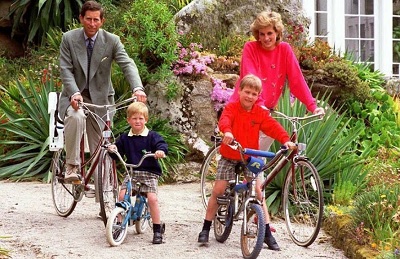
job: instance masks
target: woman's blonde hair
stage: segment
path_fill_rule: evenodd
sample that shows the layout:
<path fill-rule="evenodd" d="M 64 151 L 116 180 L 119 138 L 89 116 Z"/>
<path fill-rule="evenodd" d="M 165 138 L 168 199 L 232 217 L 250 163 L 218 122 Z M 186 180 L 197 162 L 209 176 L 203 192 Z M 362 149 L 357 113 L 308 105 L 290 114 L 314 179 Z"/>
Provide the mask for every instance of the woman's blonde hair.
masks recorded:
<path fill-rule="evenodd" d="M 256 76 L 252 74 L 249 74 L 242 78 L 242 79 L 239 86 L 241 91 L 242 90 L 243 90 L 245 86 L 249 87 L 249 88 L 254 90 L 260 93 L 262 89 L 262 83 L 259 77 Z"/>
<path fill-rule="evenodd" d="M 135 114 L 140 114 L 144 116 L 146 120 L 148 120 L 149 114 L 148 108 L 144 103 L 140 102 L 134 102 L 130 104 L 127 109 L 127 118 L 129 118 Z"/>
<path fill-rule="evenodd" d="M 252 33 L 256 40 L 259 40 L 259 30 L 265 28 L 271 25 L 277 34 L 276 43 L 277 44 L 282 40 L 284 27 L 280 14 L 275 12 L 269 11 L 264 11 L 260 13 L 259 13 L 253 22 L 250 27 Z"/>

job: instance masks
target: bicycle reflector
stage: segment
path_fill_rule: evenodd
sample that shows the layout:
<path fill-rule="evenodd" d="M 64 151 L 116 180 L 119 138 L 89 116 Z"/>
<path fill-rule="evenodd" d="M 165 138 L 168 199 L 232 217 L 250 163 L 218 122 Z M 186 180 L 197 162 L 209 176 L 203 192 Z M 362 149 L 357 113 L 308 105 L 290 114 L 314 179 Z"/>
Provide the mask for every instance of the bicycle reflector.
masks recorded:
<path fill-rule="evenodd" d="M 252 172 L 257 175 L 259 173 L 260 173 L 264 165 L 264 160 L 259 158 L 253 157 L 252 156 L 247 159 L 247 163 L 246 167 Z"/>

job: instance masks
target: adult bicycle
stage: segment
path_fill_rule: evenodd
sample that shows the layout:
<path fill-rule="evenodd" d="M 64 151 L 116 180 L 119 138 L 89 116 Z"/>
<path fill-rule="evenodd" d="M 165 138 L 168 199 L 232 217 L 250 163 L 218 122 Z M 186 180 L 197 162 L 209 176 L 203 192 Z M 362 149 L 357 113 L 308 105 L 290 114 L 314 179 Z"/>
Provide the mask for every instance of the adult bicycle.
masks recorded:
<path fill-rule="evenodd" d="M 116 202 L 115 207 L 108 218 L 106 226 L 106 236 L 108 243 L 112 246 L 119 246 L 125 239 L 129 226 L 135 225 L 136 232 L 139 234 L 144 233 L 148 226 L 152 227 L 151 217 L 146 194 L 141 191 L 141 183 L 132 178 L 133 170 L 141 165 L 144 160 L 149 157 L 154 157 L 155 153 L 146 153 L 137 164 L 126 164 L 117 151 L 115 153 L 123 165 L 125 171 L 126 187 L 123 201 Z M 164 234 L 165 228 L 165 224 L 162 224 L 161 229 L 161 233 Z M 133 192 L 132 179 L 136 186 Z M 132 203 L 132 199 L 134 199 L 135 203 Z"/>
<path fill-rule="evenodd" d="M 49 100 L 50 126 L 50 151 L 54 151 L 50 172 L 52 173 L 51 184 L 52 198 L 57 214 L 63 217 L 68 217 L 74 210 L 78 202 L 81 201 L 84 195 L 89 193 L 88 197 L 97 197 L 100 205 L 100 211 L 99 215 L 106 226 L 107 222 L 107 217 L 114 208 L 118 197 L 118 179 L 115 162 L 109 155 L 106 146 L 114 141 L 114 136 L 111 129 L 111 117 L 117 110 L 125 108 L 131 102 L 136 101 L 136 97 L 129 98 L 115 104 L 105 105 L 98 105 L 81 102 L 80 107 L 85 110 L 89 116 L 93 116 L 102 121 L 105 125 L 100 139 L 94 152 L 88 156 L 85 152 L 85 133 L 82 137 L 80 147 L 80 154 L 81 162 L 79 174 L 80 180 L 72 182 L 68 182 L 64 181 L 66 166 L 63 131 L 64 130 L 63 123 L 58 116 L 57 107 L 58 97 L 56 93 L 50 93 Z M 101 118 L 90 109 L 100 108 L 105 110 L 105 116 Z M 93 183 L 95 188 L 95 192 L 92 196 L 89 184 Z"/>
<path fill-rule="evenodd" d="M 275 117 L 283 118 L 287 120 L 291 123 L 292 127 L 291 141 L 297 144 L 297 149 L 287 151 L 279 150 L 276 154 L 268 151 L 254 150 L 241 147 L 240 143 L 236 143 L 236 149 L 240 152 L 248 155 L 265 157 L 274 156 L 261 169 L 267 176 L 261 186 L 264 194 L 265 189 L 281 171 L 287 170 L 282 191 L 282 201 L 283 213 L 287 229 L 291 238 L 297 245 L 306 247 L 312 244 L 317 237 L 321 227 L 323 211 L 323 199 L 322 184 L 316 168 L 305 155 L 306 144 L 298 142 L 298 132 L 306 125 L 320 119 L 320 115 L 313 115 L 302 117 L 291 117 L 279 112 L 273 111 Z M 220 138 L 214 137 L 215 142 L 214 147 L 210 149 L 203 162 L 201 169 L 201 194 L 203 203 L 206 208 L 210 196 L 215 178 L 217 165 L 221 156 L 219 152 Z"/>

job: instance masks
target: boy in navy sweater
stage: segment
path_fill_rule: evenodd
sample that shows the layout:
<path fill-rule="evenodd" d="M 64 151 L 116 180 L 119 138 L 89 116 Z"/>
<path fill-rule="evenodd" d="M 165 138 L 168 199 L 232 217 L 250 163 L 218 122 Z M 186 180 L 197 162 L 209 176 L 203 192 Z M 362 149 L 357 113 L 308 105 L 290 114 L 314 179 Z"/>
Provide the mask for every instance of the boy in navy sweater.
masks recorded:
<path fill-rule="evenodd" d="M 158 178 L 162 173 L 161 167 L 156 159 L 165 157 L 168 151 L 168 145 L 161 136 L 154 131 L 149 130 L 146 126 L 148 119 L 148 108 L 143 102 L 134 102 L 127 107 L 127 121 L 131 128 L 128 133 L 123 133 L 116 141 L 115 145 L 110 145 L 109 150 L 113 151 L 118 151 L 122 157 L 126 157 L 126 163 L 133 164 L 137 164 L 143 155 L 148 152 L 155 153 L 155 157 L 150 157 L 144 160 L 141 166 L 135 169 L 132 176 L 142 184 L 141 191 L 147 193 L 147 197 L 153 224 L 153 244 L 162 244 L 162 239 L 161 228 L 160 213 L 157 195 Z M 126 178 L 119 194 L 119 200 L 123 200 L 126 186 Z"/>

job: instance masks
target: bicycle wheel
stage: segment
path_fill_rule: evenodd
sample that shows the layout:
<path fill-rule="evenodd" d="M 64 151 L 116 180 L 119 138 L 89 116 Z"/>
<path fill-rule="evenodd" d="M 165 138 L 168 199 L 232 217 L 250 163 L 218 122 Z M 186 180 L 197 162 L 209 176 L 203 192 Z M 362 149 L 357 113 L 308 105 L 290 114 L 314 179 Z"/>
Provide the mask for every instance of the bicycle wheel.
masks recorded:
<path fill-rule="evenodd" d="M 140 234 L 144 233 L 146 231 L 147 227 L 151 226 L 151 218 L 149 209 L 147 204 L 145 204 L 141 214 L 140 219 L 135 222 L 136 233 Z"/>
<path fill-rule="evenodd" d="M 74 198 L 75 189 L 75 185 L 68 183 L 64 183 L 65 167 L 65 150 L 61 150 L 54 152 L 53 156 L 50 170 L 52 174 L 51 183 L 52 198 L 57 214 L 63 217 L 69 216 L 74 210 L 76 206 L 77 202 Z"/>
<path fill-rule="evenodd" d="M 124 221 L 127 216 L 127 212 L 123 208 L 119 207 L 116 207 L 111 213 L 107 221 L 106 228 L 106 236 L 108 243 L 112 246 L 117 246 L 121 244 L 124 240 L 127 234 L 128 228 L 128 223 L 124 226 L 121 225 Z"/>
<path fill-rule="evenodd" d="M 240 243 L 243 257 L 247 259 L 257 258 L 262 249 L 265 235 L 265 217 L 262 208 L 259 204 L 252 203 L 245 211 L 246 215 L 246 223 L 244 220 L 242 226 Z"/>
<path fill-rule="evenodd" d="M 214 184 L 216 175 L 217 173 L 217 168 L 218 162 L 221 158 L 221 156 L 219 152 L 220 145 L 218 144 L 210 149 L 207 154 L 203 161 L 200 171 L 201 175 L 201 191 L 202 201 L 205 208 L 207 208 L 208 203 L 208 199 L 210 198 Z"/>
<path fill-rule="evenodd" d="M 234 210 L 233 206 L 229 202 L 228 205 L 219 205 L 214 221 L 214 234 L 217 241 L 221 243 L 225 242 L 228 238 L 231 232 L 233 224 L 233 216 Z"/>
<path fill-rule="evenodd" d="M 283 193 L 283 208 L 286 224 L 290 237 L 297 245 L 306 247 L 312 244 L 317 237 L 321 226 L 323 213 L 323 197 L 321 181 L 317 171 L 315 167 L 312 163 L 305 159 L 299 158 L 294 166 L 295 170 L 294 174 L 292 170 L 289 170 L 285 181 Z M 295 174 L 295 179 L 292 178 Z"/>
<path fill-rule="evenodd" d="M 107 150 L 102 150 L 99 159 L 98 174 L 97 181 L 98 179 L 97 187 L 99 195 L 100 210 L 100 214 L 105 226 L 107 223 L 107 217 L 115 207 L 118 197 L 118 180 L 117 178 L 115 161 L 109 156 Z"/>

